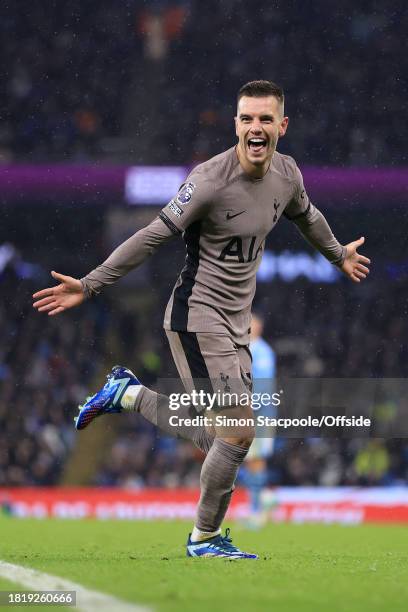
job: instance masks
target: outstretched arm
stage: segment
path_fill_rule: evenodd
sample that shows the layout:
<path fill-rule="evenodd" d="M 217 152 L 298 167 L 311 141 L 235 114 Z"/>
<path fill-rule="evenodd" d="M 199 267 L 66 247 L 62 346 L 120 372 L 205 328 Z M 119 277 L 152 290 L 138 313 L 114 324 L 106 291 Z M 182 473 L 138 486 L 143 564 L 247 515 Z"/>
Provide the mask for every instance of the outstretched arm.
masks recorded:
<path fill-rule="evenodd" d="M 115 282 L 130 271 L 139 266 L 162 244 L 174 237 L 177 233 L 176 229 L 169 227 L 159 216 L 147 226 L 137 232 L 113 251 L 106 261 L 80 280 L 86 297 L 91 297 L 99 293 L 102 288 Z"/>
<path fill-rule="evenodd" d="M 324 216 L 317 208 L 310 204 L 306 212 L 293 220 L 296 224 L 305 238 L 332 263 L 336 265 L 348 278 L 355 282 L 359 282 L 366 277 L 369 272 L 368 264 L 370 264 L 370 260 L 357 252 L 358 247 L 364 243 L 364 237 L 352 242 L 345 246 L 341 245 L 334 236 Z"/>
<path fill-rule="evenodd" d="M 285 211 L 285 216 L 295 223 L 305 239 L 317 250 L 321 253 L 332 263 L 339 266 L 342 265 L 346 256 L 346 248 L 339 243 L 333 234 L 330 227 L 322 213 L 311 203 L 309 203 L 307 209 L 303 212 L 291 218 Z"/>
<path fill-rule="evenodd" d="M 106 261 L 81 279 L 76 279 L 53 272 L 54 278 L 61 281 L 60 285 L 41 290 L 34 295 L 34 307 L 50 315 L 54 315 L 78 305 L 88 298 L 99 293 L 102 288 L 113 283 L 133 269 L 137 267 L 162 244 L 175 236 L 181 234 L 193 222 L 203 217 L 212 198 L 214 190 L 214 182 L 199 173 L 195 176 L 194 171 L 180 188 L 178 193 L 150 224 L 136 233 L 123 243 L 110 255 Z"/>
<path fill-rule="evenodd" d="M 59 285 L 41 290 L 33 295 L 34 301 L 33 305 L 39 312 L 47 312 L 51 316 L 55 315 L 80 304 L 87 298 L 99 293 L 104 286 L 111 284 L 142 263 L 147 257 L 153 253 L 158 246 L 177 234 L 158 217 L 152 223 L 136 233 L 123 243 L 110 255 L 106 261 L 80 280 L 54 272 L 51 273 L 54 278 L 60 281 Z"/>

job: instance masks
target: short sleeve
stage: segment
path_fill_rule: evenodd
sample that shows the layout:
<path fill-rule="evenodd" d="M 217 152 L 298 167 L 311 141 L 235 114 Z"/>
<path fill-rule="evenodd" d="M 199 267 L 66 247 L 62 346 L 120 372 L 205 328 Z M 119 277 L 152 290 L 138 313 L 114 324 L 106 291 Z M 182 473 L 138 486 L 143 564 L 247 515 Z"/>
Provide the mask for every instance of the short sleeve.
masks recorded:
<path fill-rule="evenodd" d="M 297 165 L 295 163 L 293 182 L 293 192 L 291 200 L 288 203 L 285 209 L 284 214 L 288 219 L 293 220 L 300 216 L 308 213 L 311 203 L 304 187 L 302 175 Z"/>
<path fill-rule="evenodd" d="M 213 183 L 207 178 L 200 173 L 196 174 L 192 173 L 181 186 L 178 192 L 166 206 L 162 210 L 159 216 L 162 221 L 175 233 L 181 233 L 191 224 L 203 218 L 206 214 L 213 199 L 214 187 Z"/>

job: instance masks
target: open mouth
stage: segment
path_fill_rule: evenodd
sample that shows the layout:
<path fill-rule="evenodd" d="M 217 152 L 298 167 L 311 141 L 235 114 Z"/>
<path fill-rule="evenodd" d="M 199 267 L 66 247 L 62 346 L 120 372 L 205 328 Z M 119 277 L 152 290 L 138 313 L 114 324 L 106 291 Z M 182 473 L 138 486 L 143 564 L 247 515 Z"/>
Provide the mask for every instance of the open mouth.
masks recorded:
<path fill-rule="evenodd" d="M 262 138 L 250 138 L 248 141 L 248 148 L 249 148 L 251 152 L 258 153 L 262 152 L 266 149 L 267 143 L 266 139 Z"/>

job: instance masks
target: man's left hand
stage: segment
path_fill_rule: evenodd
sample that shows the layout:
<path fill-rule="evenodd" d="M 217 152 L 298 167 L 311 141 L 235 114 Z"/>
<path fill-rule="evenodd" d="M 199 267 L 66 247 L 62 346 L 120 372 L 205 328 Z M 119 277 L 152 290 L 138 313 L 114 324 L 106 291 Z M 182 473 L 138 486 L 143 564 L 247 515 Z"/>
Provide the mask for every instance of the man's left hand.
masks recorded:
<path fill-rule="evenodd" d="M 361 237 L 361 238 L 346 245 L 346 256 L 342 265 L 339 267 L 345 275 L 355 282 L 359 282 L 369 274 L 369 268 L 367 267 L 371 262 L 368 258 L 358 253 L 357 250 L 365 241 L 365 237 Z"/>

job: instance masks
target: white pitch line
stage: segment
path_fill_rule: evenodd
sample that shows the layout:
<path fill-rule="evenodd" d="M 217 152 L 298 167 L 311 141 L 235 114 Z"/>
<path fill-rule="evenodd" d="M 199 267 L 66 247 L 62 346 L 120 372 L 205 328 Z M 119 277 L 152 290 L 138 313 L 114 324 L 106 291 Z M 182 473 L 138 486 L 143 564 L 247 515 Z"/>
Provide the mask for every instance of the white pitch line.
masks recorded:
<path fill-rule="evenodd" d="M 0 560 L 0 576 L 11 581 L 19 584 L 29 589 L 41 591 L 63 590 L 68 591 L 76 591 L 76 605 L 73 609 L 78 609 L 84 612 L 151 612 L 150 608 L 143 606 L 133 604 L 101 592 L 90 590 L 79 584 L 60 577 L 41 572 L 37 570 L 5 562 Z"/>

